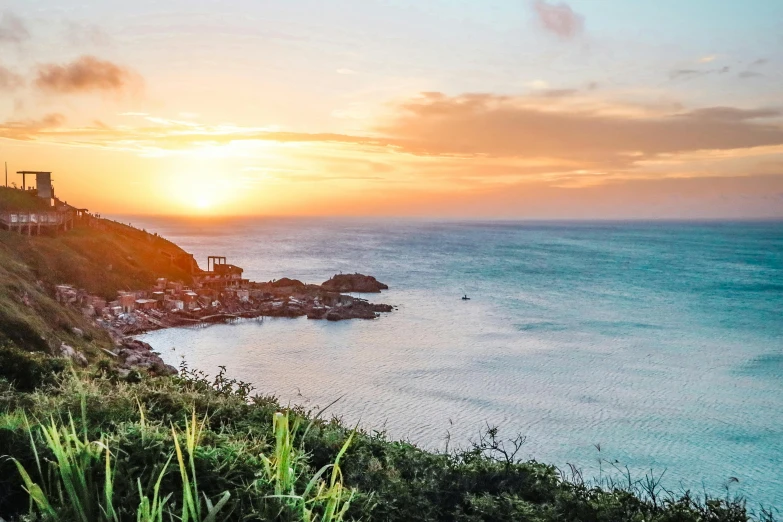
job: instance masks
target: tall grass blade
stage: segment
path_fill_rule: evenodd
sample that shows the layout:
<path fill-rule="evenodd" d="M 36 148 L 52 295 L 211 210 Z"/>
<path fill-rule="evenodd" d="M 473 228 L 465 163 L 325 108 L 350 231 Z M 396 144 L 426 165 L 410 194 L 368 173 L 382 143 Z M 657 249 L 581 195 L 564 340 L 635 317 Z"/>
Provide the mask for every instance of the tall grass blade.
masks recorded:
<path fill-rule="evenodd" d="M 17 459 L 10 459 L 14 462 L 20 474 L 25 485 L 25 489 L 30 497 L 31 501 L 35 503 L 39 510 L 46 515 L 54 517 L 56 514 L 43 491 L 38 484 L 33 482 L 31 478 L 21 463 Z"/>

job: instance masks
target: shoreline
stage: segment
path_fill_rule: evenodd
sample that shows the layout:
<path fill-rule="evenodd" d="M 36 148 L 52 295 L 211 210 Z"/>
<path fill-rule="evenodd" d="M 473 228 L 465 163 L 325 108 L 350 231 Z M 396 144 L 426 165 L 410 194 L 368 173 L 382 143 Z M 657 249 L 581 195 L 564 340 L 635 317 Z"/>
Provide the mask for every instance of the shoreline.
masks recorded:
<path fill-rule="evenodd" d="M 286 278 L 266 283 L 248 282 L 247 297 L 243 298 L 228 288 L 217 294 L 219 300 L 212 303 L 211 309 L 183 310 L 137 309 L 115 316 L 105 314 L 94 322 L 109 334 L 114 346 L 113 350 L 103 349 L 104 353 L 116 359 L 122 376 L 126 377 L 133 371 L 147 371 L 156 375 L 172 375 L 178 373 L 177 369 L 165 363 L 151 345 L 136 338 L 149 332 L 173 328 L 204 327 L 214 324 L 222 324 L 242 319 L 255 319 L 267 317 L 286 318 L 305 317 L 316 320 L 339 321 L 353 319 L 376 319 L 383 313 L 394 311 L 393 305 L 371 303 L 367 300 L 341 293 L 336 290 L 378 293 L 389 286 L 379 282 L 373 277 L 360 274 L 336 275 L 321 285 L 307 285 L 299 281 Z M 140 299 L 136 302 L 161 304 L 158 300 Z"/>

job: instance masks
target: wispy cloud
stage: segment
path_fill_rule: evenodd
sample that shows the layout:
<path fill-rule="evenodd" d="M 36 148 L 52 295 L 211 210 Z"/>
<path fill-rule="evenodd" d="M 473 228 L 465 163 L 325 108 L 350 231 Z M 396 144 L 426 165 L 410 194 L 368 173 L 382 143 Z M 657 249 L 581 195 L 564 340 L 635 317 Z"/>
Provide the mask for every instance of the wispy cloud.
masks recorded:
<path fill-rule="evenodd" d="M 761 77 L 765 76 L 763 74 L 755 71 L 743 71 L 738 74 L 738 77 L 744 79 L 748 79 Z"/>
<path fill-rule="evenodd" d="M 728 74 L 732 69 L 728 66 L 714 69 L 678 69 L 674 70 L 669 73 L 669 78 L 673 80 L 680 79 L 685 79 L 717 74 Z"/>
<path fill-rule="evenodd" d="M 574 11 L 568 4 L 564 3 L 551 4 L 545 0 L 534 0 L 533 7 L 538 20 L 544 29 L 564 39 L 570 39 L 582 33 L 584 29 L 584 17 Z"/>
<path fill-rule="evenodd" d="M 120 92 L 131 86 L 137 79 L 136 75 L 128 69 L 109 61 L 101 60 L 92 56 L 83 56 L 65 65 L 51 64 L 40 65 L 35 82 L 36 86 L 43 90 L 61 93 L 76 93 L 94 91 Z"/>
<path fill-rule="evenodd" d="M 112 42 L 112 38 L 104 29 L 97 25 L 81 23 L 73 21 L 64 21 L 64 35 L 67 41 L 73 45 L 78 46 L 85 46 L 104 47 L 109 46 Z"/>
<path fill-rule="evenodd" d="M 25 41 L 30 38 L 30 34 L 24 21 L 13 13 L 9 11 L 4 11 L 0 17 L 0 44 L 5 43 L 13 43 L 17 44 Z"/>
<path fill-rule="evenodd" d="M 0 138 L 25 141 L 37 139 L 45 136 L 46 132 L 58 128 L 64 124 L 66 120 L 63 115 L 56 113 L 51 113 L 39 119 L 31 119 L 10 121 L 0 124 Z"/>

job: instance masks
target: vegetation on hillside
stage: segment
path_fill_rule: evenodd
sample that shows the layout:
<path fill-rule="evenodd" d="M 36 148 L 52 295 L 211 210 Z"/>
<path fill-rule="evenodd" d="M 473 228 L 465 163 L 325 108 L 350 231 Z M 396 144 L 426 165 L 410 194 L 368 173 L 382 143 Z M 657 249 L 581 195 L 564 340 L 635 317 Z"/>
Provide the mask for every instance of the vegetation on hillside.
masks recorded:
<path fill-rule="evenodd" d="M 8 248 L 4 241 L 10 233 L 0 231 L 0 377 L 14 378 L 20 386 L 33 387 L 38 380 L 31 378 L 36 375 L 42 361 L 52 354 L 56 354 L 63 343 L 79 349 L 89 357 L 99 352 L 99 348 L 108 345 L 110 341 L 107 334 L 76 310 L 63 306 L 54 299 L 52 289 L 31 270 L 14 249 Z"/>
<path fill-rule="evenodd" d="M 315 418 L 299 408 L 284 408 L 271 397 L 250 396 L 249 386 L 219 376 L 212 381 L 191 370 L 172 378 L 145 378 L 135 384 L 118 379 L 108 364 L 99 365 L 89 374 L 65 373 L 61 382 L 24 394 L 4 382 L 0 388 L 0 448 L 12 458 L 0 461 L 0 511 L 7 519 L 36 520 L 123 521 L 129 520 L 314 521 L 364 520 L 373 521 L 662 521 L 746 521 L 750 519 L 742 500 L 698 498 L 690 494 L 674 495 L 660 489 L 654 481 L 596 487 L 578 480 L 567 480 L 554 467 L 531 461 L 518 461 L 491 430 L 471 448 L 447 454 L 427 452 L 407 443 L 387 440 L 382 433 L 357 432 L 334 419 Z M 761 512 L 756 519 L 771 521 L 771 513 Z"/>
<path fill-rule="evenodd" d="M 151 287 L 159 276 L 190 282 L 192 276 L 171 262 L 172 258 L 186 253 L 178 246 L 160 237 L 109 220 L 95 220 L 96 227 L 76 228 L 67 232 L 35 236 L 0 230 L 0 377 L 15 374 L 19 385 L 33 386 L 30 376 L 36 375 L 46 354 L 57 355 L 62 344 L 73 347 L 90 359 L 97 357 L 101 348 L 110 347 L 110 340 L 107 334 L 79 311 L 59 303 L 54 298 L 56 284 L 69 284 L 110 300 L 115 299 L 119 290 L 137 290 Z M 0 209 L 29 211 L 48 209 L 35 195 L 0 186 Z"/>
<path fill-rule="evenodd" d="M 4 187 L 0 186 L 0 211 L 31 211 L 29 212 L 51 210 L 47 200 L 36 197 L 34 193 L 14 188 Z"/>

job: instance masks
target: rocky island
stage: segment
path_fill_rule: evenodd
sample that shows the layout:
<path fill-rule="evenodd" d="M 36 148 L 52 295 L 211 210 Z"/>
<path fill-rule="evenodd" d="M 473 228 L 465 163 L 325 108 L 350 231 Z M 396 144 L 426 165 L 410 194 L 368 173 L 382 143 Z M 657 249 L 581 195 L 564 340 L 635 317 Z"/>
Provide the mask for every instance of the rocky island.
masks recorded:
<path fill-rule="evenodd" d="M 336 292 L 361 293 L 378 293 L 389 288 L 386 284 L 380 282 L 374 277 L 356 273 L 354 274 L 342 274 L 336 275 L 321 285 L 323 289 Z"/>

